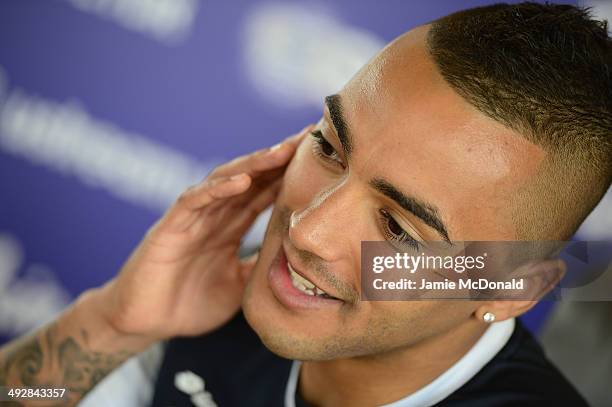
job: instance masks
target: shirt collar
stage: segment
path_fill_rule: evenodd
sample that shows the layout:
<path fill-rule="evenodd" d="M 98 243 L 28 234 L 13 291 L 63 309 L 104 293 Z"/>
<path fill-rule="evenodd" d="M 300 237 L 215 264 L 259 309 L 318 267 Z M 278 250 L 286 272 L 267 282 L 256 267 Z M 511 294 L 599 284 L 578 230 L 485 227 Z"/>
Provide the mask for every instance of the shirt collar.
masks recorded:
<path fill-rule="evenodd" d="M 447 370 L 427 385 L 404 398 L 381 407 L 423 407 L 433 405 L 443 400 L 464 385 L 480 371 L 506 344 L 510 338 L 515 328 L 515 319 L 509 319 L 504 321 L 492 323 L 485 332 L 466 354 Z M 285 407 L 295 407 L 295 398 L 301 362 L 293 360 L 285 392 Z"/>

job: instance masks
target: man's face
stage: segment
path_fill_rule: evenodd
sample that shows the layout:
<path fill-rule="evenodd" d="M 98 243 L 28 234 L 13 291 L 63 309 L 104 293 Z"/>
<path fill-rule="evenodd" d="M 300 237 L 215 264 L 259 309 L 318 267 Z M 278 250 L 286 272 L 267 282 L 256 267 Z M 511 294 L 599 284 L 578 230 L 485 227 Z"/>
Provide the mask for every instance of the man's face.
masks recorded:
<path fill-rule="evenodd" d="M 327 99 L 323 117 L 312 135 L 308 135 L 301 144 L 287 170 L 255 269 L 246 290 L 243 309 L 250 324 L 272 351 L 292 359 L 319 360 L 376 354 L 401 348 L 446 332 L 469 320 L 478 304 L 467 301 L 360 301 L 360 241 L 389 240 L 411 252 L 414 241 L 467 240 L 513 240 L 516 236 L 509 199 L 535 172 L 544 155 L 542 150 L 479 112 L 453 91 L 438 72 L 426 50 L 426 26 L 415 29 L 392 43 L 354 77 L 337 96 Z M 290 267 L 332 297 L 308 295 L 291 285 Z"/>

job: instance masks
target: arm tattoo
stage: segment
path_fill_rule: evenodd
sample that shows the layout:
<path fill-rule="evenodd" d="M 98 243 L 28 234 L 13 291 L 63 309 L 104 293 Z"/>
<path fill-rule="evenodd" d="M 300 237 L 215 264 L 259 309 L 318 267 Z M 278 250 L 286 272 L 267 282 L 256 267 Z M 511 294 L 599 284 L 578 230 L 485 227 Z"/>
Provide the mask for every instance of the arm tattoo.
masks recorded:
<path fill-rule="evenodd" d="M 28 338 L 21 339 L 8 345 L 4 357 L 0 352 L 0 386 L 14 387 L 21 386 L 37 386 L 64 387 L 68 389 L 70 400 L 75 402 L 79 400 L 106 376 L 129 356 L 131 352 L 123 351 L 112 353 L 95 352 L 88 350 L 88 333 L 82 329 L 79 342 L 73 337 L 65 337 L 58 341 L 56 328 L 53 324 L 42 332 Z"/>
<path fill-rule="evenodd" d="M 116 354 L 106 354 L 99 352 L 89 352 L 82 349 L 73 338 L 68 338 L 59 344 L 58 351 L 58 356 L 59 364 L 63 373 L 63 384 L 67 385 L 71 391 L 83 395 L 95 386 L 127 356 L 127 352 L 120 352 Z"/>

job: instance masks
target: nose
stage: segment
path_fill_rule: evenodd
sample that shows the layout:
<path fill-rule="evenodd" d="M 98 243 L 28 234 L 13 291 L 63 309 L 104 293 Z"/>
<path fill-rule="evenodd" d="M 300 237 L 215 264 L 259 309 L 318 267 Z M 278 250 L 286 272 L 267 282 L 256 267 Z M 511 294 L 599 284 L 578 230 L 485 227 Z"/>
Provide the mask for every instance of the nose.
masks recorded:
<path fill-rule="evenodd" d="M 345 180 L 321 192 L 304 208 L 291 213 L 289 228 L 289 238 L 291 242 L 297 249 L 309 252 L 328 262 L 332 262 L 347 254 L 350 249 L 348 237 L 358 234 L 357 228 L 359 224 L 355 222 L 353 214 L 357 208 L 359 199 L 351 190 L 350 184 Z"/>

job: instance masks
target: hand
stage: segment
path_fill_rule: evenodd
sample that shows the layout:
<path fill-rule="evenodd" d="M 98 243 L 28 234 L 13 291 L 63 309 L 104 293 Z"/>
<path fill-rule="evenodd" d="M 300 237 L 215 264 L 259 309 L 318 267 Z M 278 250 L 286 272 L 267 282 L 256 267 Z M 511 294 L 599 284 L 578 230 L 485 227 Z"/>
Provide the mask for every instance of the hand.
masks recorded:
<path fill-rule="evenodd" d="M 277 146 L 240 157 L 215 169 L 203 182 L 186 190 L 166 213 L 149 231 L 123 267 L 119 275 L 100 290 L 104 310 L 103 314 L 116 330 L 122 333 L 140 335 L 154 339 L 203 334 L 218 327 L 230 319 L 240 307 L 245 282 L 255 262 L 255 256 L 243 262 L 237 256 L 241 239 L 259 214 L 274 201 L 280 188 L 284 171 L 304 135 L 310 130 L 311 125 Z"/>

